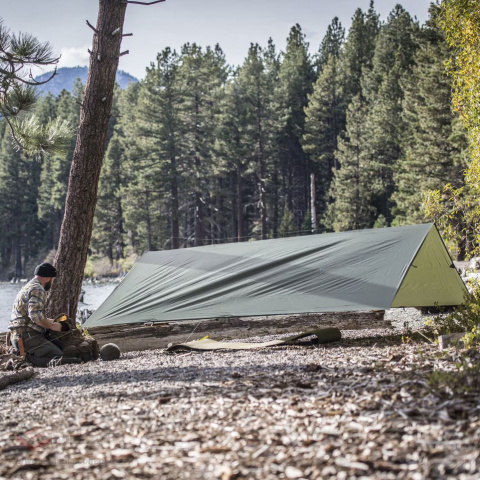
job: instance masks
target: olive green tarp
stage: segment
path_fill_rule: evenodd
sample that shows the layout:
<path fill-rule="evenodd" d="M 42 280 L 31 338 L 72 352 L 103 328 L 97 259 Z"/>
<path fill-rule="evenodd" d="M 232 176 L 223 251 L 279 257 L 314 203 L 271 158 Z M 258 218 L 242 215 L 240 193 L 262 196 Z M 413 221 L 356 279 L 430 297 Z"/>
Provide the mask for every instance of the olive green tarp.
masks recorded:
<path fill-rule="evenodd" d="M 458 305 L 462 303 L 466 289 L 434 224 L 419 225 L 312 235 L 280 239 L 225 244 L 145 253 L 107 299 L 84 324 L 88 327 L 151 322 L 162 322 L 214 318 L 387 309 L 394 307 L 413 307 L 443 305 Z"/>

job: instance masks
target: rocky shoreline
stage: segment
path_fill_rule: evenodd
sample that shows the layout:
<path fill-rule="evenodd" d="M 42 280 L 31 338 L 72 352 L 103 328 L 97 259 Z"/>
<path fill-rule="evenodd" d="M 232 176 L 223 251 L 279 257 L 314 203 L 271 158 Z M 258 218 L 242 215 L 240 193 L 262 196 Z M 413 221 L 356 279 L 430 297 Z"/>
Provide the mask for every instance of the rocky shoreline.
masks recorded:
<path fill-rule="evenodd" d="M 409 309 L 388 312 L 396 328 L 383 330 L 342 331 L 343 339 L 335 344 L 276 347 L 252 351 L 167 354 L 162 350 L 126 353 L 120 360 L 35 370 L 35 378 L 0 391 L 2 410 L 0 437 L 0 478 L 59 479 L 109 479 L 124 478 L 213 479 L 354 478 L 371 479 L 478 478 L 480 474 L 479 450 L 480 432 L 479 392 L 470 392 L 460 398 L 433 391 L 425 380 L 432 370 L 452 371 L 455 367 L 452 354 L 439 355 L 437 346 L 426 343 L 402 343 L 403 324 L 409 320 L 409 330 L 422 324 L 425 317 Z M 19 418 L 19 410 L 26 407 L 29 413 Z"/>

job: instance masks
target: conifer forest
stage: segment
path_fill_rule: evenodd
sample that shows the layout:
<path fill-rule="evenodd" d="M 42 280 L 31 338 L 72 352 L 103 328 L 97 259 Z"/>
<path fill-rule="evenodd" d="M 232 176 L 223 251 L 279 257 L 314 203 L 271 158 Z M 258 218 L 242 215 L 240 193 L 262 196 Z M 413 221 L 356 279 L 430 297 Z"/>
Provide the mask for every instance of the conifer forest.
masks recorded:
<path fill-rule="evenodd" d="M 452 110 L 452 83 L 445 66 L 451 52 L 435 19 L 438 8 L 432 4 L 429 20 L 422 26 L 399 4 L 385 20 L 380 19 L 372 2 L 368 11 L 355 10 L 348 32 L 335 17 L 313 55 L 300 25 L 291 27 L 285 51 L 279 51 L 271 40 L 267 45 L 251 44 L 241 66 L 230 66 L 220 46 L 185 45 L 178 51 L 165 47 L 146 69 L 145 79 L 116 91 L 101 176 L 90 254 L 114 263 L 148 251 L 318 233 L 430 222 L 422 208 L 424 192 L 450 184 L 455 188 L 462 184 L 464 170 L 469 163 L 467 139 L 460 120 Z M 72 127 L 71 147 L 67 155 L 52 154 L 30 157 L 15 149 L 5 122 L 0 122 L 0 220 L 0 269 L 15 277 L 29 276 L 24 266 L 37 255 L 57 248 L 84 85 L 79 80 L 73 91 L 41 97 L 35 107 L 39 120 L 67 120 Z"/>

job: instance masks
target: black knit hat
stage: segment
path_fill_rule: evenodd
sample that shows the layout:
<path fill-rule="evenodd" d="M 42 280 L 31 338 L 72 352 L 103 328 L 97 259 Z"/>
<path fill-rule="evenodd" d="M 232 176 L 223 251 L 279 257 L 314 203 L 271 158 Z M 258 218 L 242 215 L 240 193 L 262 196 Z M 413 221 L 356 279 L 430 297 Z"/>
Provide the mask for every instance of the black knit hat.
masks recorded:
<path fill-rule="evenodd" d="M 57 271 L 55 267 L 49 263 L 42 263 L 36 267 L 34 274 L 43 277 L 56 277 L 57 275 Z"/>

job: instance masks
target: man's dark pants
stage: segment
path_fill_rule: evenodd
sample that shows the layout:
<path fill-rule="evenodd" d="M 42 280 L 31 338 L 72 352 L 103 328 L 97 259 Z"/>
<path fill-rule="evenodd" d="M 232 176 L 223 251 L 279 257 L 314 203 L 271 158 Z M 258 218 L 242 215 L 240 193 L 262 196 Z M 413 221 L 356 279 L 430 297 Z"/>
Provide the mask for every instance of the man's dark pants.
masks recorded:
<path fill-rule="evenodd" d="M 30 330 L 25 329 L 23 336 L 23 342 L 27 360 L 35 366 L 39 367 L 43 367 L 74 363 L 81 363 L 81 360 L 71 357 L 65 357 L 61 349 L 46 338 L 44 334 Z"/>

